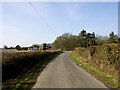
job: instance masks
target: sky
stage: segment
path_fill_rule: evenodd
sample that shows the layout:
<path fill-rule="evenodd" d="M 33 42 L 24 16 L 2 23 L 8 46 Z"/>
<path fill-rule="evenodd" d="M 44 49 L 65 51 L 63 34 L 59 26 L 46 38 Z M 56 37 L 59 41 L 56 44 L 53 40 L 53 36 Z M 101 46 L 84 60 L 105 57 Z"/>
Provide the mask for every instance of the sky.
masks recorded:
<path fill-rule="evenodd" d="M 95 32 L 95 34 L 105 36 L 109 36 L 109 33 L 113 31 L 116 34 L 118 34 L 118 3 L 116 2 L 31 2 L 34 7 L 36 8 L 38 13 L 34 10 L 28 2 L 3 2 L 2 5 L 2 42 L 0 45 L 0 47 L 3 47 L 3 45 L 7 45 L 8 47 L 13 46 L 19 45 L 22 46 L 29 46 L 33 44 L 52 43 L 53 43 L 56 38 L 61 35 L 65 33 L 70 33 L 74 35 L 78 35 L 84 28 L 87 32 Z"/>

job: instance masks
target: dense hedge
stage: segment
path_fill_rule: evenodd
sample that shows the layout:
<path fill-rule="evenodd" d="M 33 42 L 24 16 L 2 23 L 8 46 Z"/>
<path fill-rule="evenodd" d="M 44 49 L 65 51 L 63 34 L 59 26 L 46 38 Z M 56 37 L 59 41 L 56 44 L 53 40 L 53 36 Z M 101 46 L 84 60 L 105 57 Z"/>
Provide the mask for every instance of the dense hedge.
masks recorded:
<path fill-rule="evenodd" d="M 110 73 L 117 74 L 118 72 L 118 68 L 119 64 L 118 66 L 120 59 L 120 45 L 116 44 L 106 44 L 108 45 L 97 46 L 93 46 L 86 48 L 76 48 L 75 50 L 75 54 L 77 57 L 81 57 L 84 61 L 90 64 L 100 68 L 104 70 L 105 71 L 109 72 Z"/>
<path fill-rule="evenodd" d="M 56 54 L 60 52 L 61 51 L 35 51 L 21 52 L 17 51 L 19 52 L 4 52 L 3 50 L 2 57 L 2 77 L 3 81 L 12 77 L 12 76 L 16 76 L 14 75 L 22 73 L 25 71 L 30 69 L 31 67 L 40 62 L 42 63 L 45 62 L 45 58 L 46 58 L 50 55 Z"/>

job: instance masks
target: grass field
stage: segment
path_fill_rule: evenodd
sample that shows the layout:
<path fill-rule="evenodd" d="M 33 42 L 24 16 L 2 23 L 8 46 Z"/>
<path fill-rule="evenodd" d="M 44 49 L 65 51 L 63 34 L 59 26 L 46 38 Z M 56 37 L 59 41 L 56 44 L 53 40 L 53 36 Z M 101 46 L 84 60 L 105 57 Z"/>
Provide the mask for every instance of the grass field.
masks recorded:
<path fill-rule="evenodd" d="M 12 51 L 8 50 L 4 50 L 3 52 L 2 50 L 2 65 L 3 69 L 2 67 L 3 72 L 2 70 L 3 80 L 3 89 L 23 89 L 28 88 L 30 89 L 35 84 L 37 77 L 48 63 L 55 57 L 62 52 L 58 50 L 36 51 L 24 51 L 10 50 Z"/>

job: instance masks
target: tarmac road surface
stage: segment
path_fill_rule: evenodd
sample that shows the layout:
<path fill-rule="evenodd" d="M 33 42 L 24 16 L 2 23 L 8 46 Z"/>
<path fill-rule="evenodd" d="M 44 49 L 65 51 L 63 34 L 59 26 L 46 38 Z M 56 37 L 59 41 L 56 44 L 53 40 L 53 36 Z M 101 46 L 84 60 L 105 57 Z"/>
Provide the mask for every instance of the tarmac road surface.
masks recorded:
<path fill-rule="evenodd" d="M 36 88 L 108 88 L 105 85 L 93 77 L 89 74 L 74 63 L 69 57 L 69 56 L 71 52 L 66 52 L 64 53 L 63 53 L 52 60 L 46 67 L 43 71 L 38 78 L 37 82 L 36 83 L 33 88 L 33 89 Z"/>

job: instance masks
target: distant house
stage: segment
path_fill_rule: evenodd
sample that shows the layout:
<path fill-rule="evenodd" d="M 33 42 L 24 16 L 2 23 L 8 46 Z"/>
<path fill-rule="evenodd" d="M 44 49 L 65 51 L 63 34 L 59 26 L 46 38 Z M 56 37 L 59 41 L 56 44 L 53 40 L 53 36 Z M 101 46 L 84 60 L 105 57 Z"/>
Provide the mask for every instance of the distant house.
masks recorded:
<path fill-rule="evenodd" d="M 41 45 L 38 44 L 30 46 L 28 49 L 31 50 L 44 50 L 45 47 L 45 50 L 51 48 L 52 46 L 52 44 L 51 43 L 45 44 L 47 43 L 44 43 Z"/>
<path fill-rule="evenodd" d="M 33 47 L 32 51 L 33 50 L 38 50 L 40 48 L 36 47 Z"/>
<path fill-rule="evenodd" d="M 29 47 L 29 50 L 39 50 L 39 46 L 33 45 Z"/>

